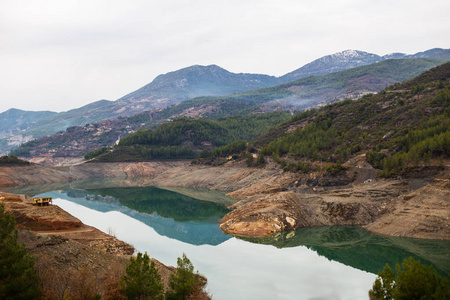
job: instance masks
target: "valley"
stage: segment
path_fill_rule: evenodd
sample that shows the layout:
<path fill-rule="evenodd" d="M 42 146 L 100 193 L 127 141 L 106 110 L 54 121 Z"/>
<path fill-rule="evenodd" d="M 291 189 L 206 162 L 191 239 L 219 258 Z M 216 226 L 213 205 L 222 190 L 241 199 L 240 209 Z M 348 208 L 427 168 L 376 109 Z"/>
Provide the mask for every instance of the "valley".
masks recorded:
<path fill-rule="evenodd" d="M 280 113 L 231 117 L 215 120 L 179 118 L 160 126 L 155 130 L 140 130 L 122 139 L 113 148 L 96 151 L 87 160 L 66 166 L 53 167 L 26 163 L 17 158 L 5 159 L 5 165 L 0 168 L 0 186 L 66 182 L 91 178 L 124 178 L 142 186 L 185 187 L 225 191 L 238 202 L 230 206 L 231 211 L 220 221 L 223 232 L 239 236 L 263 236 L 304 227 L 347 225 L 365 226 L 371 231 L 396 236 L 447 240 L 450 236 L 448 217 L 449 207 L 449 133 L 448 128 L 450 63 L 445 63 L 403 83 L 390 86 L 376 95 L 367 95 L 355 101 L 349 99 L 292 116 Z M 35 151 L 32 143 L 30 151 Z"/>
<path fill-rule="evenodd" d="M 62 157 L 83 151 L 85 153 L 104 146 L 112 146 L 119 139 L 139 129 L 155 128 L 162 123 L 178 117 L 201 117 L 213 119 L 226 116 L 285 110 L 295 111 L 307 109 L 349 98 L 355 99 L 368 93 L 375 93 L 391 84 L 409 79 L 426 70 L 450 59 L 449 50 L 436 48 L 412 55 L 396 54 L 381 56 L 361 51 L 348 50 L 320 58 L 294 71 L 279 77 L 258 74 L 232 73 L 215 65 L 203 66 L 196 65 L 160 75 L 147 85 L 114 101 L 100 100 L 79 108 L 60 113 L 48 112 L 20 112 L 27 115 L 27 122 L 20 122 L 14 109 L 0 114 L 0 120 L 5 124 L 11 124 L 4 128 L 0 126 L 0 154 L 8 153 L 24 143 L 44 137 L 55 142 L 42 153 L 42 157 Z M 79 145 L 70 142 L 75 138 L 80 141 Z M 86 131 L 80 137 L 79 131 Z M 102 129 L 93 131 L 92 127 Z"/>
<path fill-rule="evenodd" d="M 293 248 L 290 259 L 312 257 L 310 252 L 304 252 L 303 245 L 345 264 L 344 272 L 359 279 L 361 274 L 346 266 L 356 266 L 359 270 L 374 272 L 380 265 L 367 266 L 339 252 L 341 243 L 352 245 L 348 251 L 375 240 L 373 254 L 394 263 L 408 254 L 439 265 L 441 274 L 448 274 L 449 259 L 445 255 L 450 239 L 450 121 L 450 63 L 434 58 L 412 58 L 408 59 L 388 59 L 325 75 L 308 77 L 270 87 L 226 95 L 191 98 L 172 106 L 68 128 L 64 131 L 25 143 L 10 155 L 0 157 L 0 195 L 7 212 L 13 214 L 29 251 L 38 257 L 38 271 L 46 275 L 43 264 L 51 264 L 52 276 L 73 272 L 83 279 L 96 275 L 97 294 L 105 295 L 109 292 L 105 282 L 117 282 L 128 256 L 135 251 L 153 251 L 166 288 L 169 275 L 176 269 L 164 266 L 174 262 L 174 249 L 188 249 L 220 297 L 227 298 L 226 285 L 232 284 L 250 299 L 259 299 L 262 294 L 230 280 L 229 261 L 235 263 L 233 272 L 240 268 L 239 260 L 251 261 L 256 265 L 244 272 L 264 273 L 251 253 L 257 248 L 278 257 L 266 245 Z M 55 198 L 57 205 L 40 208 L 30 205 L 30 196 L 39 195 Z M 357 298 L 366 293 L 374 274 L 367 274 L 357 290 Z M 227 84 L 226 72 L 215 65 L 206 68 Z M 391 240 L 395 240 L 396 255 L 386 259 L 386 242 L 391 247 Z M 82 265 L 97 260 L 94 273 L 84 274 Z M 61 265 L 63 253 L 70 253 L 81 261 L 68 259 Z M 114 278 L 107 278 L 107 265 L 114 265 Z M 204 67 L 196 66 L 182 72 L 205 71 Z M 262 77 L 255 81 L 273 83 L 274 78 Z M 127 98 L 141 97 L 151 86 Z M 338 294 L 349 295 L 346 288 L 340 285 Z M 307 231 L 322 241 L 309 241 Z M 347 52 L 344 56 L 362 56 L 361 52 Z M 211 297 L 200 288 L 200 299 Z M 157 79 L 161 87 L 173 82 Z M 59 287 L 48 285 L 52 293 L 58 293 Z M 47 259 L 42 248 L 54 253 Z M 268 277 L 251 275 L 257 282 Z M 293 271 L 293 266 L 286 266 L 286 275 Z M 287 261 L 271 265 L 271 271 Z M 322 260 L 323 268 L 335 268 Z M 240 79 L 253 77 L 247 74 L 239 74 Z M 331 242 L 330 248 L 322 243 L 324 239 Z M 185 87 L 184 83 L 175 81 L 177 87 Z M 418 239 L 410 243 L 402 239 Z M 347 235 L 356 237 L 347 242 Z"/>

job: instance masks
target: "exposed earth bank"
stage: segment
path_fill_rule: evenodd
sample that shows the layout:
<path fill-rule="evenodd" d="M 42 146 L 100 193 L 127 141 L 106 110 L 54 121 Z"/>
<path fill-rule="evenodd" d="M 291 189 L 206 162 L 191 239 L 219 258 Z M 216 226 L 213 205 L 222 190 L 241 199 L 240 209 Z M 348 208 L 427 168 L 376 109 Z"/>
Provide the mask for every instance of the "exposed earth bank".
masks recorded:
<path fill-rule="evenodd" d="M 144 185 L 153 184 L 158 186 L 206 188 L 214 190 L 229 191 L 228 195 L 239 201 L 231 206 L 233 210 L 221 220 L 221 229 L 226 233 L 242 236 L 262 236 L 281 231 L 304 227 L 336 225 L 360 225 L 376 233 L 402 237 L 450 240 L 449 218 L 450 214 L 450 174 L 449 167 L 419 167 L 405 178 L 397 179 L 377 179 L 375 170 L 367 163 L 363 154 L 346 163 L 348 169 L 333 176 L 323 171 L 307 174 L 296 174 L 282 171 L 274 163 L 269 163 L 263 168 L 249 168 L 237 162 L 230 162 L 221 166 L 190 165 L 188 161 L 131 163 L 89 163 L 66 167 L 53 167 L 36 165 L 21 167 L 0 167 L 0 185 L 15 185 L 64 181 L 100 177 L 122 177 L 130 181 L 130 185 Z"/>
<path fill-rule="evenodd" d="M 41 282 L 42 292 L 41 299 L 94 299 L 94 295 L 100 295 L 102 299 L 122 299 L 118 288 L 120 276 L 125 273 L 125 268 L 135 250 L 134 247 L 93 227 L 85 225 L 81 221 L 55 205 L 43 206 L 33 206 L 31 197 L 27 196 L 0 192 L 0 202 L 5 208 L 5 213 L 12 214 L 15 218 L 18 231 L 19 243 L 24 243 L 30 252 L 35 258 L 35 267 Z M 167 290 L 170 273 L 174 272 L 174 267 L 167 266 L 152 258 L 159 271 L 163 284 Z M 198 295 L 199 299 L 211 299 L 208 295 L 200 291 Z M 207 278 L 202 277 L 204 284 Z"/>

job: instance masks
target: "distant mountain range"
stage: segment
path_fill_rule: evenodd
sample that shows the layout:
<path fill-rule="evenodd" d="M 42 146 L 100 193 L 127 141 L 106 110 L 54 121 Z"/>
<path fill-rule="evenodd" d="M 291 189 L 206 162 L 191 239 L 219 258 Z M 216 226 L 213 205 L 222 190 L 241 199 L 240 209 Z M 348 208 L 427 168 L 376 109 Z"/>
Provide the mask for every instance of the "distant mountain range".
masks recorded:
<path fill-rule="evenodd" d="M 440 49 L 436 48 L 412 55 L 400 54 L 392 54 L 381 57 L 377 55 L 355 50 L 349 50 L 323 57 L 281 77 L 277 77 L 258 74 L 232 73 L 215 65 L 205 66 L 193 66 L 158 76 L 152 82 L 137 90 L 115 101 L 100 100 L 79 108 L 60 113 L 44 112 L 22 112 L 27 114 L 26 122 L 12 109 L 0 114 L 0 118 L 6 126 L 0 126 L 0 154 L 16 148 L 25 141 L 41 137 L 65 130 L 69 127 L 83 125 L 110 119 L 129 116 L 151 110 L 155 113 L 162 111 L 167 107 L 176 105 L 192 98 L 200 96 L 220 96 L 275 86 L 310 76 L 326 74 L 393 58 L 411 58 L 420 57 L 441 59 L 429 64 L 429 68 L 450 59 L 450 49 Z M 377 91 L 394 82 L 411 78 L 418 73 L 414 73 L 404 78 L 379 79 L 377 88 L 363 90 L 357 86 L 354 87 L 355 93 L 351 94 L 347 90 L 342 96 L 335 92 L 326 97 L 318 98 L 313 92 L 308 95 L 310 88 L 302 85 L 302 93 L 310 100 L 318 102 L 338 100 L 343 97 L 356 97 L 365 92 Z M 284 93 L 289 95 L 298 93 L 299 84 Z M 300 105 L 290 105 L 301 109 L 309 105 L 306 100 Z M 264 109 L 270 111 L 273 107 Z M 161 115 L 168 115 L 166 111 Z M 224 115 L 230 114 L 225 111 Z"/>
<path fill-rule="evenodd" d="M 215 121 L 202 118 L 194 119 L 176 119 L 160 126 L 155 130 L 139 131 L 126 137 L 111 151 L 95 151 L 96 161 L 111 162 L 190 158 L 194 157 L 193 150 L 203 151 L 196 163 L 219 164 L 227 160 L 216 159 L 242 156 L 244 150 L 252 148 L 241 140 L 251 141 L 251 137 L 247 134 L 251 128 L 266 126 L 259 132 L 266 132 L 251 142 L 253 148 L 259 149 L 258 155 L 270 155 L 283 166 L 283 170 L 306 170 L 301 163 L 323 160 L 328 163 L 344 162 L 367 151 L 367 159 L 375 168 L 386 170 L 385 176 L 391 176 L 392 172 L 399 172 L 423 159 L 426 161 L 432 157 L 444 159 L 450 155 L 450 102 L 450 61 L 425 72 L 407 82 L 393 85 L 377 94 L 370 94 L 357 101 L 347 100 L 291 116 L 283 116 L 278 113 L 262 114 L 253 114 L 220 119 Z M 384 70 L 389 63 L 397 70 L 402 68 L 401 62 L 420 61 L 425 59 L 389 60 L 378 63 Z M 353 70 L 366 69 L 370 66 L 365 66 L 322 76 L 327 77 L 340 73 L 341 77 Z M 272 120 L 283 126 L 265 124 Z M 229 145 L 207 152 L 212 148 L 225 144 Z M 296 160 L 300 163 L 290 163 Z M 379 74 L 380 70 L 372 73 Z M 305 81 L 301 79 L 295 82 Z"/>
<path fill-rule="evenodd" d="M 436 48 L 417 53 L 412 55 L 408 55 L 403 53 L 394 53 L 381 56 L 374 54 L 356 50 L 347 50 L 320 58 L 310 63 L 279 78 L 281 81 L 286 82 L 292 81 L 310 76 L 318 76 L 349 69 L 374 63 L 389 59 L 404 59 L 427 58 L 431 58 L 442 59 L 447 61 L 450 60 L 450 49 L 445 49 Z"/>
<path fill-rule="evenodd" d="M 132 116 L 111 120 L 107 120 L 82 126 L 69 127 L 66 131 L 25 143 L 18 149 L 14 151 L 14 155 L 29 157 L 50 157 L 49 161 L 54 161 L 53 157 L 80 157 L 87 152 L 105 146 L 111 146 L 121 138 L 139 129 L 155 128 L 162 123 L 180 117 L 217 119 L 226 116 L 250 114 L 284 110 L 300 110 L 323 105 L 347 98 L 357 98 L 362 95 L 378 91 L 390 84 L 409 79 L 441 63 L 443 60 L 431 59 L 390 59 L 378 63 L 320 76 L 313 76 L 273 87 L 222 96 L 208 97 L 199 97 L 184 101 L 177 105 L 157 110 L 149 111 Z"/>
<path fill-rule="evenodd" d="M 28 128 L 33 124 L 38 121 L 52 116 L 58 113 L 55 112 L 47 111 L 26 111 L 13 108 L 0 114 L 0 138 L 8 137 Z"/>

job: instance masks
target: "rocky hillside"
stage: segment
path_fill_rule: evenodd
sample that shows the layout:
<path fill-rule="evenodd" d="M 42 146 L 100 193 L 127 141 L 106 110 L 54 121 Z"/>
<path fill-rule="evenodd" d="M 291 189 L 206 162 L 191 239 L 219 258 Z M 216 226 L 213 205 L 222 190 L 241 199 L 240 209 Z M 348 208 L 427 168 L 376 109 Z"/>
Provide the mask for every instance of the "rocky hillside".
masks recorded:
<path fill-rule="evenodd" d="M 9 133 L 4 137 L 0 136 L 0 154 L 16 148 L 20 143 L 31 139 L 53 134 L 72 126 L 78 126 L 98 122 L 102 120 L 133 115 L 145 111 L 163 108 L 197 96 L 214 96 L 246 91 L 272 86 L 312 75 L 321 75 L 371 63 L 388 58 L 436 58 L 444 61 L 450 59 L 449 50 L 433 49 L 413 55 L 395 54 L 389 56 L 385 56 L 380 59 L 377 55 L 358 51 L 351 50 L 324 57 L 282 77 L 277 78 L 272 76 L 256 74 L 231 73 L 215 65 L 205 66 L 193 66 L 158 76 L 152 82 L 137 90 L 115 101 L 100 100 L 79 108 L 60 113 L 23 127 L 21 132 L 16 131 Z M 382 82 L 377 84 L 384 86 L 390 82 Z M 194 116 L 200 114 L 193 111 Z M 329 98 L 336 95 L 328 94 Z M 315 95 L 308 95 L 313 99 Z"/>
<path fill-rule="evenodd" d="M 12 194 L 0 191 L 0 204 L 5 207 L 5 212 L 14 216 L 19 235 L 19 242 L 24 244 L 35 260 L 35 269 L 39 278 L 39 284 L 41 288 L 41 299 L 122 299 L 119 289 L 120 278 L 125 272 L 130 256 L 134 254 L 134 247 L 82 222 L 55 205 L 43 206 L 35 206 L 31 204 L 31 196 Z M 169 276 L 177 269 L 167 266 L 152 258 L 160 275 L 164 290 L 168 289 Z M 202 289 L 195 294 L 196 299 L 211 299 Z M 201 284 L 205 285 L 207 281 L 206 277 L 200 276 Z"/>
<path fill-rule="evenodd" d="M 256 89 L 274 85 L 278 82 L 276 77 L 272 76 L 258 74 L 232 73 L 216 65 L 203 66 L 195 65 L 165 74 L 157 76 L 152 82 L 137 90 L 119 99 L 118 102 L 128 102 L 161 99 L 154 102 L 153 106 L 148 109 L 159 108 L 174 104 L 178 104 L 184 100 L 200 96 L 217 95 L 222 95 Z"/>
<path fill-rule="evenodd" d="M 200 66 L 196 65 L 158 76 L 152 82 L 137 90 L 115 101 L 100 100 L 79 108 L 56 114 L 41 119 L 37 122 L 24 124 L 21 132 L 15 131 L 4 136 L 0 143 L 3 147 L 0 151 L 5 152 L 18 146 L 14 141 L 24 141 L 25 137 L 38 138 L 61 131 L 73 126 L 78 126 L 115 118 L 129 116 L 143 112 L 167 107 L 197 96 L 214 96 L 256 89 L 277 84 L 277 78 L 272 76 L 256 74 L 232 73 L 215 65 L 207 66 Z"/>
<path fill-rule="evenodd" d="M 335 163 L 344 162 L 358 154 L 367 152 L 367 159 L 375 168 L 384 169 L 384 175 L 388 176 L 404 171 L 406 167 L 429 163 L 433 159 L 444 159 L 450 157 L 450 63 L 446 63 L 424 73 L 410 81 L 392 86 L 376 95 L 367 95 L 356 101 L 346 100 L 317 110 L 313 110 L 297 115 L 280 127 L 255 140 L 255 145 L 261 148 L 260 155 L 270 155 L 281 162 L 287 169 L 298 170 L 306 167 L 303 162 L 314 162 L 321 161 Z M 286 156 L 286 162 L 279 159 Z"/>
<path fill-rule="evenodd" d="M 58 113 L 55 112 L 47 111 L 25 111 L 13 108 L 6 111 L 0 114 L 0 149 L 4 149 L 12 147 L 18 147 L 19 145 L 32 139 L 34 137 L 31 135 L 25 136 L 21 134 L 22 131 L 27 129 L 35 125 L 39 120 L 48 118 Z M 15 136 L 15 138 L 10 138 L 11 136 Z M 3 152 L 0 150 L 0 155 Z"/>
<path fill-rule="evenodd" d="M 178 105 L 143 113 L 130 117 L 90 124 L 84 126 L 72 127 L 66 131 L 26 143 L 17 150 L 13 152 L 15 155 L 35 158 L 41 156 L 37 161 L 42 162 L 42 157 L 50 157 L 49 161 L 54 161 L 54 157 L 82 157 L 86 152 L 105 146 L 112 146 L 119 139 L 139 129 L 154 128 L 163 122 L 179 117 L 199 118 L 197 117 L 216 119 L 224 116 L 250 114 L 281 110 L 287 110 L 306 109 L 348 98 L 357 98 L 367 93 L 379 91 L 387 85 L 408 79 L 442 62 L 434 59 L 411 59 L 407 60 L 387 60 L 379 63 L 321 76 L 307 78 L 270 88 L 266 88 L 253 91 L 217 97 L 201 97 L 184 101 Z"/>
<path fill-rule="evenodd" d="M 450 206 L 449 168 L 432 167 L 419 170 L 407 178 L 389 179 L 375 178 L 376 171 L 366 160 L 364 154 L 346 163 L 347 170 L 336 175 L 320 170 L 306 174 L 295 172 L 285 172 L 276 164 L 269 160 L 264 168 L 248 168 L 242 162 L 232 161 L 220 166 L 191 165 L 189 161 L 130 163 L 91 163 L 78 165 L 71 167 L 50 167 L 34 165 L 30 166 L 0 167 L 0 186 L 23 184 L 49 183 L 80 179 L 85 179 L 89 184 L 89 178 L 114 177 L 121 181 L 113 186 L 145 186 L 154 185 L 166 187 L 189 187 L 228 191 L 233 191 L 227 195 L 239 201 L 231 207 L 233 211 L 222 220 L 221 228 L 226 232 L 240 236 L 260 236 L 302 227 L 337 225 L 367 225 L 370 230 L 383 234 L 397 236 L 448 240 L 450 236 L 450 225 L 447 218 Z"/>

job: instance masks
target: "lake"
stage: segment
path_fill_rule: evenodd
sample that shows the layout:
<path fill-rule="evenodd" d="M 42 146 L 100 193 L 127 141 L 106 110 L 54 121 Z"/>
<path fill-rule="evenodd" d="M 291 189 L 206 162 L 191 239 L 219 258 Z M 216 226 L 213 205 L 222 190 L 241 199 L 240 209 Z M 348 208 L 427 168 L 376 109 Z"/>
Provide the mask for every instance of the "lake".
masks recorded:
<path fill-rule="evenodd" d="M 410 255 L 424 263 L 433 265 L 441 275 L 448 275 L 450 271 L 450 242 L 396 238 L 376 235 L 357 227 L 336 227 L 306 228 L 262 238 L 238 238 L 224 234 L 220 229 L 218 222 L 228 211 L 226 207 L 235 202 L 222 192 L 192 189 L 160 188 L 151 186 L 131 187 L 117 187 L 113 184 L 85 182 L 73 183 L 20 187 L 9 192 L 53 197 L 54 203 L 84 222 L 133 245 L 137 251 L 145 252 L 167 265 L 176 265 L 176 259 L 185 253 L 199 272 L 208 278 L 207 290 L 216 299 L 368 299 L 368 293 L 379 271 L 388 263 L 392 266 Z"/>

